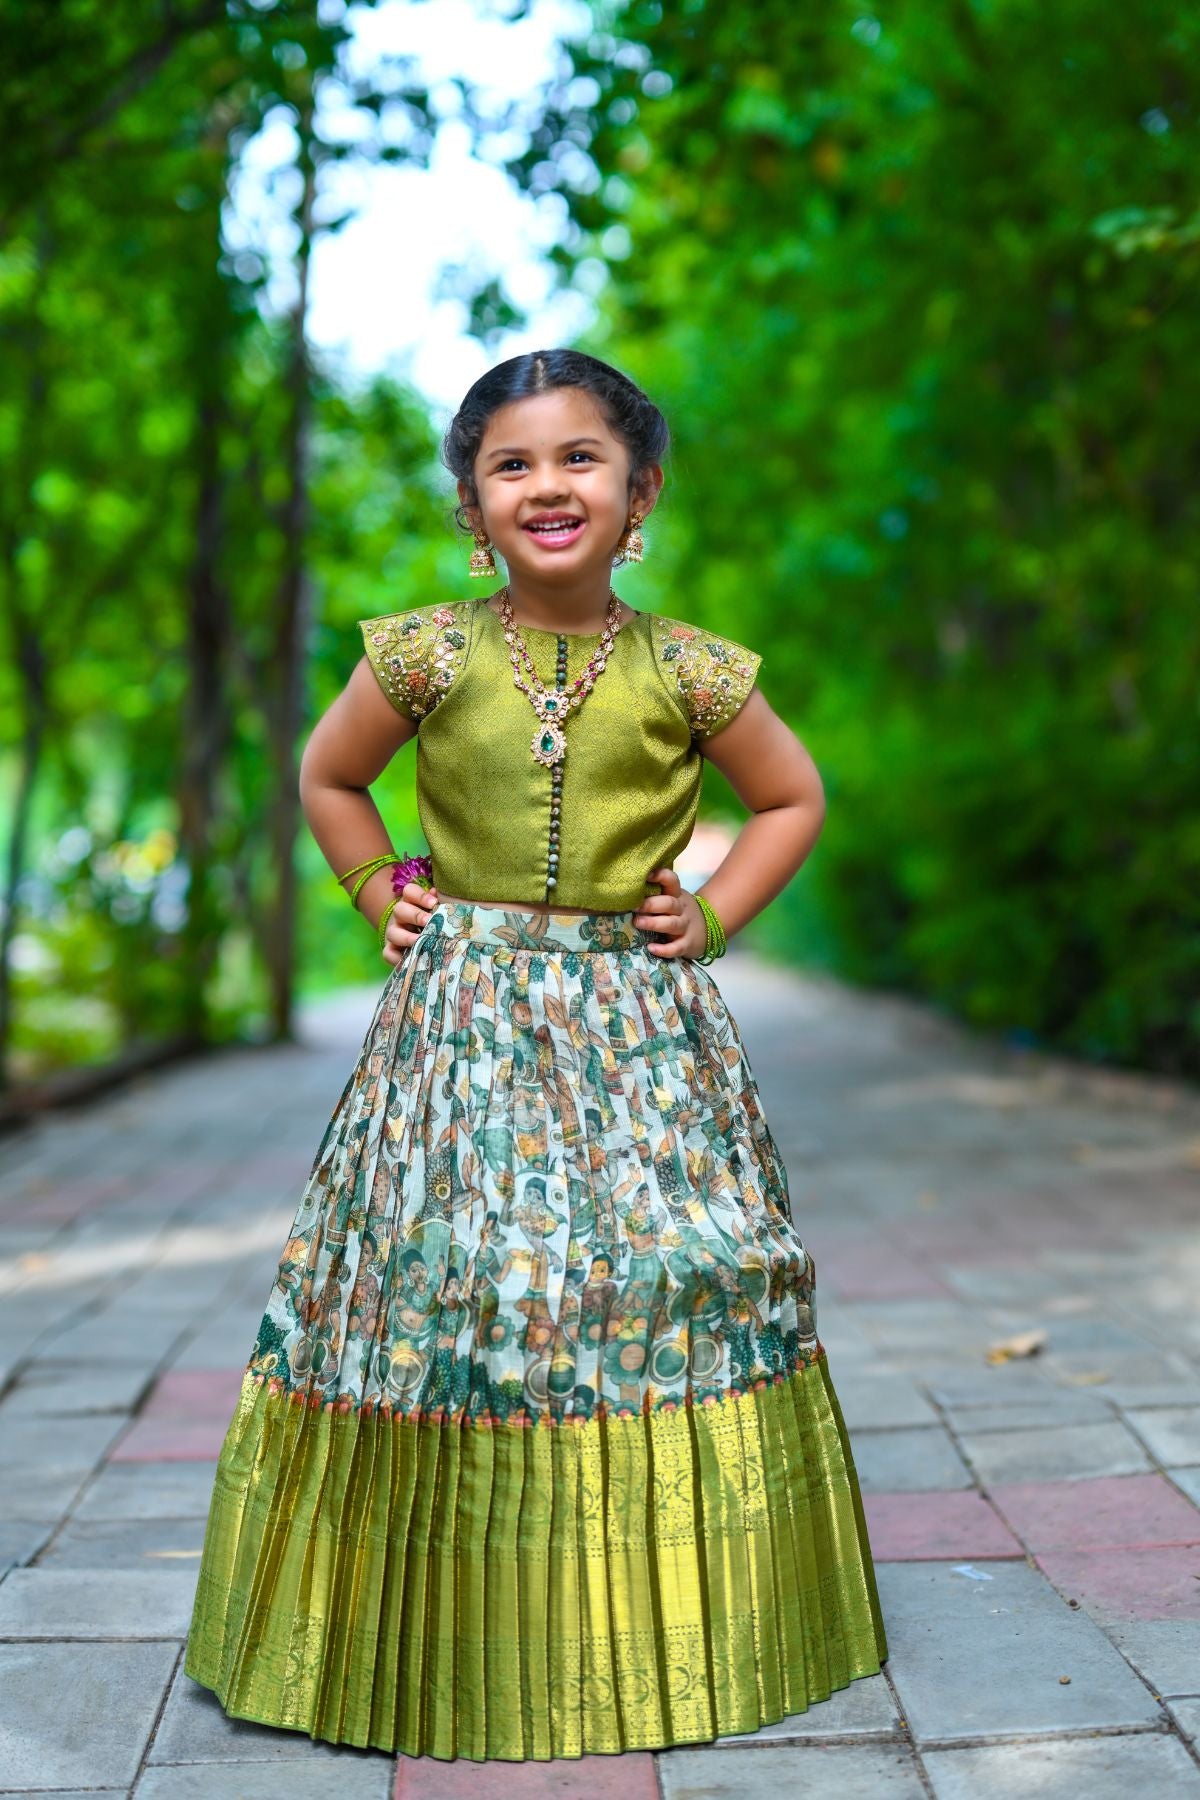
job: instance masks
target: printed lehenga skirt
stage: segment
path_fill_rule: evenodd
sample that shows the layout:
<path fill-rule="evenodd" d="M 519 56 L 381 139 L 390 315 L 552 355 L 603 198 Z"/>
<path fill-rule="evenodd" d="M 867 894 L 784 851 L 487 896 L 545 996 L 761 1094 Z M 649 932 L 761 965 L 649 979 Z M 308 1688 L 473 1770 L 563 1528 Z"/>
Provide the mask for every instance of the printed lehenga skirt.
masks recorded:
<path fill-rule="evenodd" d="M 786 1178 L 737 1027 L 706 965 L 654 956 L 632 913 L 547 914 L 496 904 L 441 902 L 383 989 L 358 1060 L 337 1103 L 292 1224 L 217 1466 L 184 1668 L 232 1714 L 347 1744 L 442 1758 L 535 1760 L 702 1742 L 776 1721 L 879 1669 L 887 1650 L 860 1494 L 844 1424 L 814 1321 L 814 1266 L 791 1222 Z"/>

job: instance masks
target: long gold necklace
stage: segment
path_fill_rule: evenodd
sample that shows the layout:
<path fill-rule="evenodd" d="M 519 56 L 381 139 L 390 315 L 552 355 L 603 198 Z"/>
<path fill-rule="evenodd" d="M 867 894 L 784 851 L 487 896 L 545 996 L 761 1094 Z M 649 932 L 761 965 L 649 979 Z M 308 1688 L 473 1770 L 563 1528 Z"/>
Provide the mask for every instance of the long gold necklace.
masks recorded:
<path fill-rule="evenodd" d="M 507 584 L 499 591 L 500 615 L 514 671 L 514 683 L 530 700 L 540 721 L 529 746 L 535 759 L 551 769 L 562 763 L 566 753 L 566 741 L 563 725 L 571 708 L 580 706 L 604 668 L 616 636 L 622 627 L 619 598 L 611 588 L 606 613 L 606 620 L 599 642 L 581 673 L 570 687 L 547 688 L 541 679 L 513 618 L 509 588 Z M 522 659 L 533 684 L 521 678 Z"/>

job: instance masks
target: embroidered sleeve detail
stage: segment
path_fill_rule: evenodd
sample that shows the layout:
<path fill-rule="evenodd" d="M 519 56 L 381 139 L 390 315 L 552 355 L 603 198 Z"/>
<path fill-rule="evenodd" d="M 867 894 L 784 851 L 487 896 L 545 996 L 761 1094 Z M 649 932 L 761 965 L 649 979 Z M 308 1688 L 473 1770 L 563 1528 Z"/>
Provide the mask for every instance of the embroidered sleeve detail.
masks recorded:
<path fill-rule="evenodd" d="M 442 700 L 463 662 L 468 639 L 455 605 L 440 604 L 358 621 L 364 649 L 382 689 L 395 710 L 417 723 Z"/>
<path fill-rule="evenodd" d="M 731 722 L 751 693 L 762 658 L 758 653 L 734 641 L 681 622 L 670 622 L 665 629 L 660 648 L 661 661 L 673 668 L 679 692 L 696 738 L 707 739 Z"/>

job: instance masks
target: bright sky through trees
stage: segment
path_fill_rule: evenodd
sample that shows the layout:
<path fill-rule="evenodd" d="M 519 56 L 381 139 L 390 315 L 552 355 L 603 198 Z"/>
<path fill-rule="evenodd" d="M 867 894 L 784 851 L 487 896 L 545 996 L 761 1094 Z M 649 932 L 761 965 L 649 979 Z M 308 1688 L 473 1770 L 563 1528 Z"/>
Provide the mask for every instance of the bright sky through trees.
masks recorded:
<path fill-rule="evenodd" d="M 499 167 L 474 154 L 453 78 L 478 84 L 477 105 L 499 114 L 508 103 L 533 92 L 553 71 L 557 40 L 590 17 L 576 0 L 535 0 L 526 19 L 509 21 L 491 0 L 386 0 L 376 8 L 352 7 L 348 16 L 355 32 L 347 74 L 363 74 L 385 57 L 412 56 L 442 121 L 428 170 L 356 161 L 330 172 L 323 216 L 355 215 L 341 230 L 322 235 L 314 249 L 309 333 L 312 346 L 352 376 L 386 371 L 408 378 L 439 409 L 454 406 L 472 380 L 501 356 L 574 336 L 591 319 L 591 302 L 582 291 L 551 296 L 552 276 L 542 256 L 563 230 L 565 210 L 555 195 L 536 202 L 518 192 Z M 287 173 L 294 160 L 294 131 L 285 109 L 279 109 L 247 148 L 226 229 L 230 246 L 264 249 L 276 272 L 268 291 L 268 306 L 287 306 L 294 281 Z M 465 304 L 438 291 L 442 271 L 458 265 L 484 281 L 501 277 L 509 299 L 528 314 L 529 325 L 488 349 L 468 334 Z M 323 125 L 353 134 L 351 112 L 326 99 Z"/>

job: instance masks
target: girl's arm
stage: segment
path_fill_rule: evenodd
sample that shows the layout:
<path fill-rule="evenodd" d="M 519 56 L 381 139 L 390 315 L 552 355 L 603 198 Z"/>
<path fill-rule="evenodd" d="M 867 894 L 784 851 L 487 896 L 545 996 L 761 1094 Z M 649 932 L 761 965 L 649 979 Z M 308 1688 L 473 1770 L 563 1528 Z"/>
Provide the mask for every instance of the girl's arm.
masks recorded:
<path fill-rule="evenodd" d="M 307 823 L 335 875 L 394 847 L 368 789 L 403 745 L 416 735 L 417 725 L 390 705 L 365 655 L 356 665 L 345 688 L 318 721 L 308 739 L 300 762 L 299 795 Z M 425 915 L 437 902 L 436 892 L 407 884 L 388 929 L 384 960 L 396 965 L 407 947 L 416 940 Z M 393 894 L 391 866 L 376 871 L 358 892 L 357 907 L 375 925 Z M 354 881 L 344 885 L 348 895 Z"/>
<path fill-rule="evenodd" d="M 755 688 L 731 723 L 703 746 L 704 757 L 720 770 L 751 814 L 719 867 L 701 889 L 730 937 L 758 914 L 783 889 L 809 855 L 823 827 L 826 809 L 823 785 L 815 763 L 799 738 L 772 708 L 760 689 Z"/>
<path fill-rule="evenodd" d="M 745 822 L 720 866 L 699 890 L 712 907 L 730 939 L 781 891 L 806 859 L 820 834 L 825 816 L 824 788 L 814 761 L 797 736 L 774 711 L 760 689 L 755 687 L 731 723 L 701 745 L 704 756 L 724 775 L 752 816 Z M 644 902 L 636 922 L 653 931 L 664 928 L 653 916 L 661 911 L 677 936 L 657 949 L 660 954 L 695 956 L 704 952 L 705 924 L 699 907 L 671 870 L 657 870 L 648 879 L 663 884 L 664 892 Z"/>

